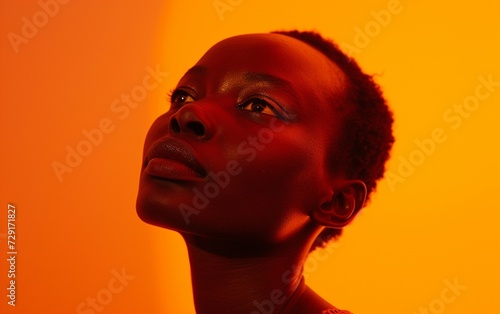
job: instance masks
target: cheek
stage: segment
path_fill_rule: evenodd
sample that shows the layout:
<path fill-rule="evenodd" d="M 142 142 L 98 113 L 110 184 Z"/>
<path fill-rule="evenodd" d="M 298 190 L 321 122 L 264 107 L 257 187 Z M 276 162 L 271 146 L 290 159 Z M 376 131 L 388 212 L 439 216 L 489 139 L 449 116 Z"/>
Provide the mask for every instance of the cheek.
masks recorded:
<path fill-rule="evenodd" d="M 287 207 L 300 208 L 306 211 L 314 197 L 313 193 L 319 173 L 319 168 L 320 164 L 315 152 L 309 149 L 306 143 L 300 140 L 300 137 L 291 137 L 283 134 L 270 143 L 262 150 L 256 153 L 255 159 L 249 162 L 243 164 L 242 168 L 246 171 L 244 181 L 248 183 L 248 189 L 252 194 L 257 193 L 263 197 L 259 199 L 266 203 L 285 208 Z"/>
<path fill-rule="evenodd" d="M 319 189 L 317 188 L 320 164 L 317 150 L 311 150 L 308 144 L 297 134 L 283 133 L 275 134 L 272 141 L 268 140 L 261 141 L 258 136 L 249 138 L 241 144 L 238 152 L 232 152 L 230 160 L 238 165 L 237 170 L 234 175 L 230 175 L 228 171 L 221 171 L 214 173 L 214 179 L 210 184 L 218 183 L 218 189 L 214 186 L 210 188 L 208 184 L 203 187 L 204 194 L 210 190 L 218 192 L 211 194 L 210 203 L 196 218 L 204 223 L 213 224 L 219 230 L 228 234 L 274 242 L 283 240 L 304 226 L 309 220 L 309 213 L 317 202 Z M 221 164 L 219 169 L 225 168 Z"/>

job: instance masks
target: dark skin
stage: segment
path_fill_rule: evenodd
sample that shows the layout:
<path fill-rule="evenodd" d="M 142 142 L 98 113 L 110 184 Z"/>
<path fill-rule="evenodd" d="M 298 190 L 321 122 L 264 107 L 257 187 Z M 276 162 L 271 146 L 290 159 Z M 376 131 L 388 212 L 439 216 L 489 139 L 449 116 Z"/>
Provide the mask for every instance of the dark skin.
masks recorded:
<path fill-rule="evenodd" d="M 364 182 L 348 178 L 327 166 L 332 149 L 340 135 L 345 77 L 335 64 L 313 48 L 295 39 L 276 34 L 252 34 L 233 37 L 217 43 L 182 77 L 173 93 L 171 109 L 154 122 L 146 138 L 137 207 L 138 215 L 148 223 L 177 231 L 183 236 L 187 245 L 191 265 L 193 290 L 197 313 L 260 313 L 255 303 L 272 300 L 271 294 L 274 290 L 273 313 L 319 313 L 333 307 L 307 287 L 294 295 L 301 281 L 301 270 L 313 241 L 324 228 L 342 228 L 351 222 L 363 204 L 366 193 Z"/>

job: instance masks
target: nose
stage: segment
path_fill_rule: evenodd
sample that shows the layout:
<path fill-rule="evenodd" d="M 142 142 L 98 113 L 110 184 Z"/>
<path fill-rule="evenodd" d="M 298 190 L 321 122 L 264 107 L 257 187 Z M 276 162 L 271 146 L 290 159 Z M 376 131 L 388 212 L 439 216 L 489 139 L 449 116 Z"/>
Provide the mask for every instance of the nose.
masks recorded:
<path fill-rule="evenodd" d="M 170 117 L 169 125 L 171 133 L 195 138 L 199 140 L 206 141 L 212 138 L 215 132 L 215 127 L 214 125 L 207 116 L 206 109 L 199 108 L 199 106 L 191 105 L 185 105 Z"/>

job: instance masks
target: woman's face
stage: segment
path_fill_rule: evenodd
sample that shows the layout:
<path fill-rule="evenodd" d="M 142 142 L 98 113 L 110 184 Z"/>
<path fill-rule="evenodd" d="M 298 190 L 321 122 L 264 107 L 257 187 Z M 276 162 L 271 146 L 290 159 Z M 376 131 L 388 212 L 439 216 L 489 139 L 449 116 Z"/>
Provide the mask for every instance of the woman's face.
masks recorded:
<path fill-rule="evenodd" d="M 335 109 L 341 106 L 344 77 L 340 70 L 322 54 L 306 44 L 287 36 L 275 34 L 253 34 L 229 38 L 215 45 L 180 80 L 172 95 L 172 106 L 153 123 L 146 138 L 137 205 L 138 214 L 146 222 L 188 234 L 200 235 L 206 237 L 259 243 L 278 243 L 296 235 L 310 223 L 309 213 L 332 195 L 332 176 L 327 169 L 328 155 L 338 136 L 341 120 Z"/>

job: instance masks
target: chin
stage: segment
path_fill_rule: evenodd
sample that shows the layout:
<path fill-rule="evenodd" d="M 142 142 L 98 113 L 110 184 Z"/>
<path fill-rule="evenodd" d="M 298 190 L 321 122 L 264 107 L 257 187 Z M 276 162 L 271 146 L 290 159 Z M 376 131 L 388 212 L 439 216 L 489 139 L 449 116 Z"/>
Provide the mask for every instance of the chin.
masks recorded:
<path fill-rule="evenodd" d="M 144 184 L 141 182 L 136 202 L 136 212 L 139 218 L 146 223 L 156 226 L 177 231 L 186 231 L 187 227 L 189 227 L 182 215 L 178 205 L 184 201 L 182 194 L 174 187 L 168 191 L 163 188 L 159 190 L 158 188 L 149 184 Z"/>

